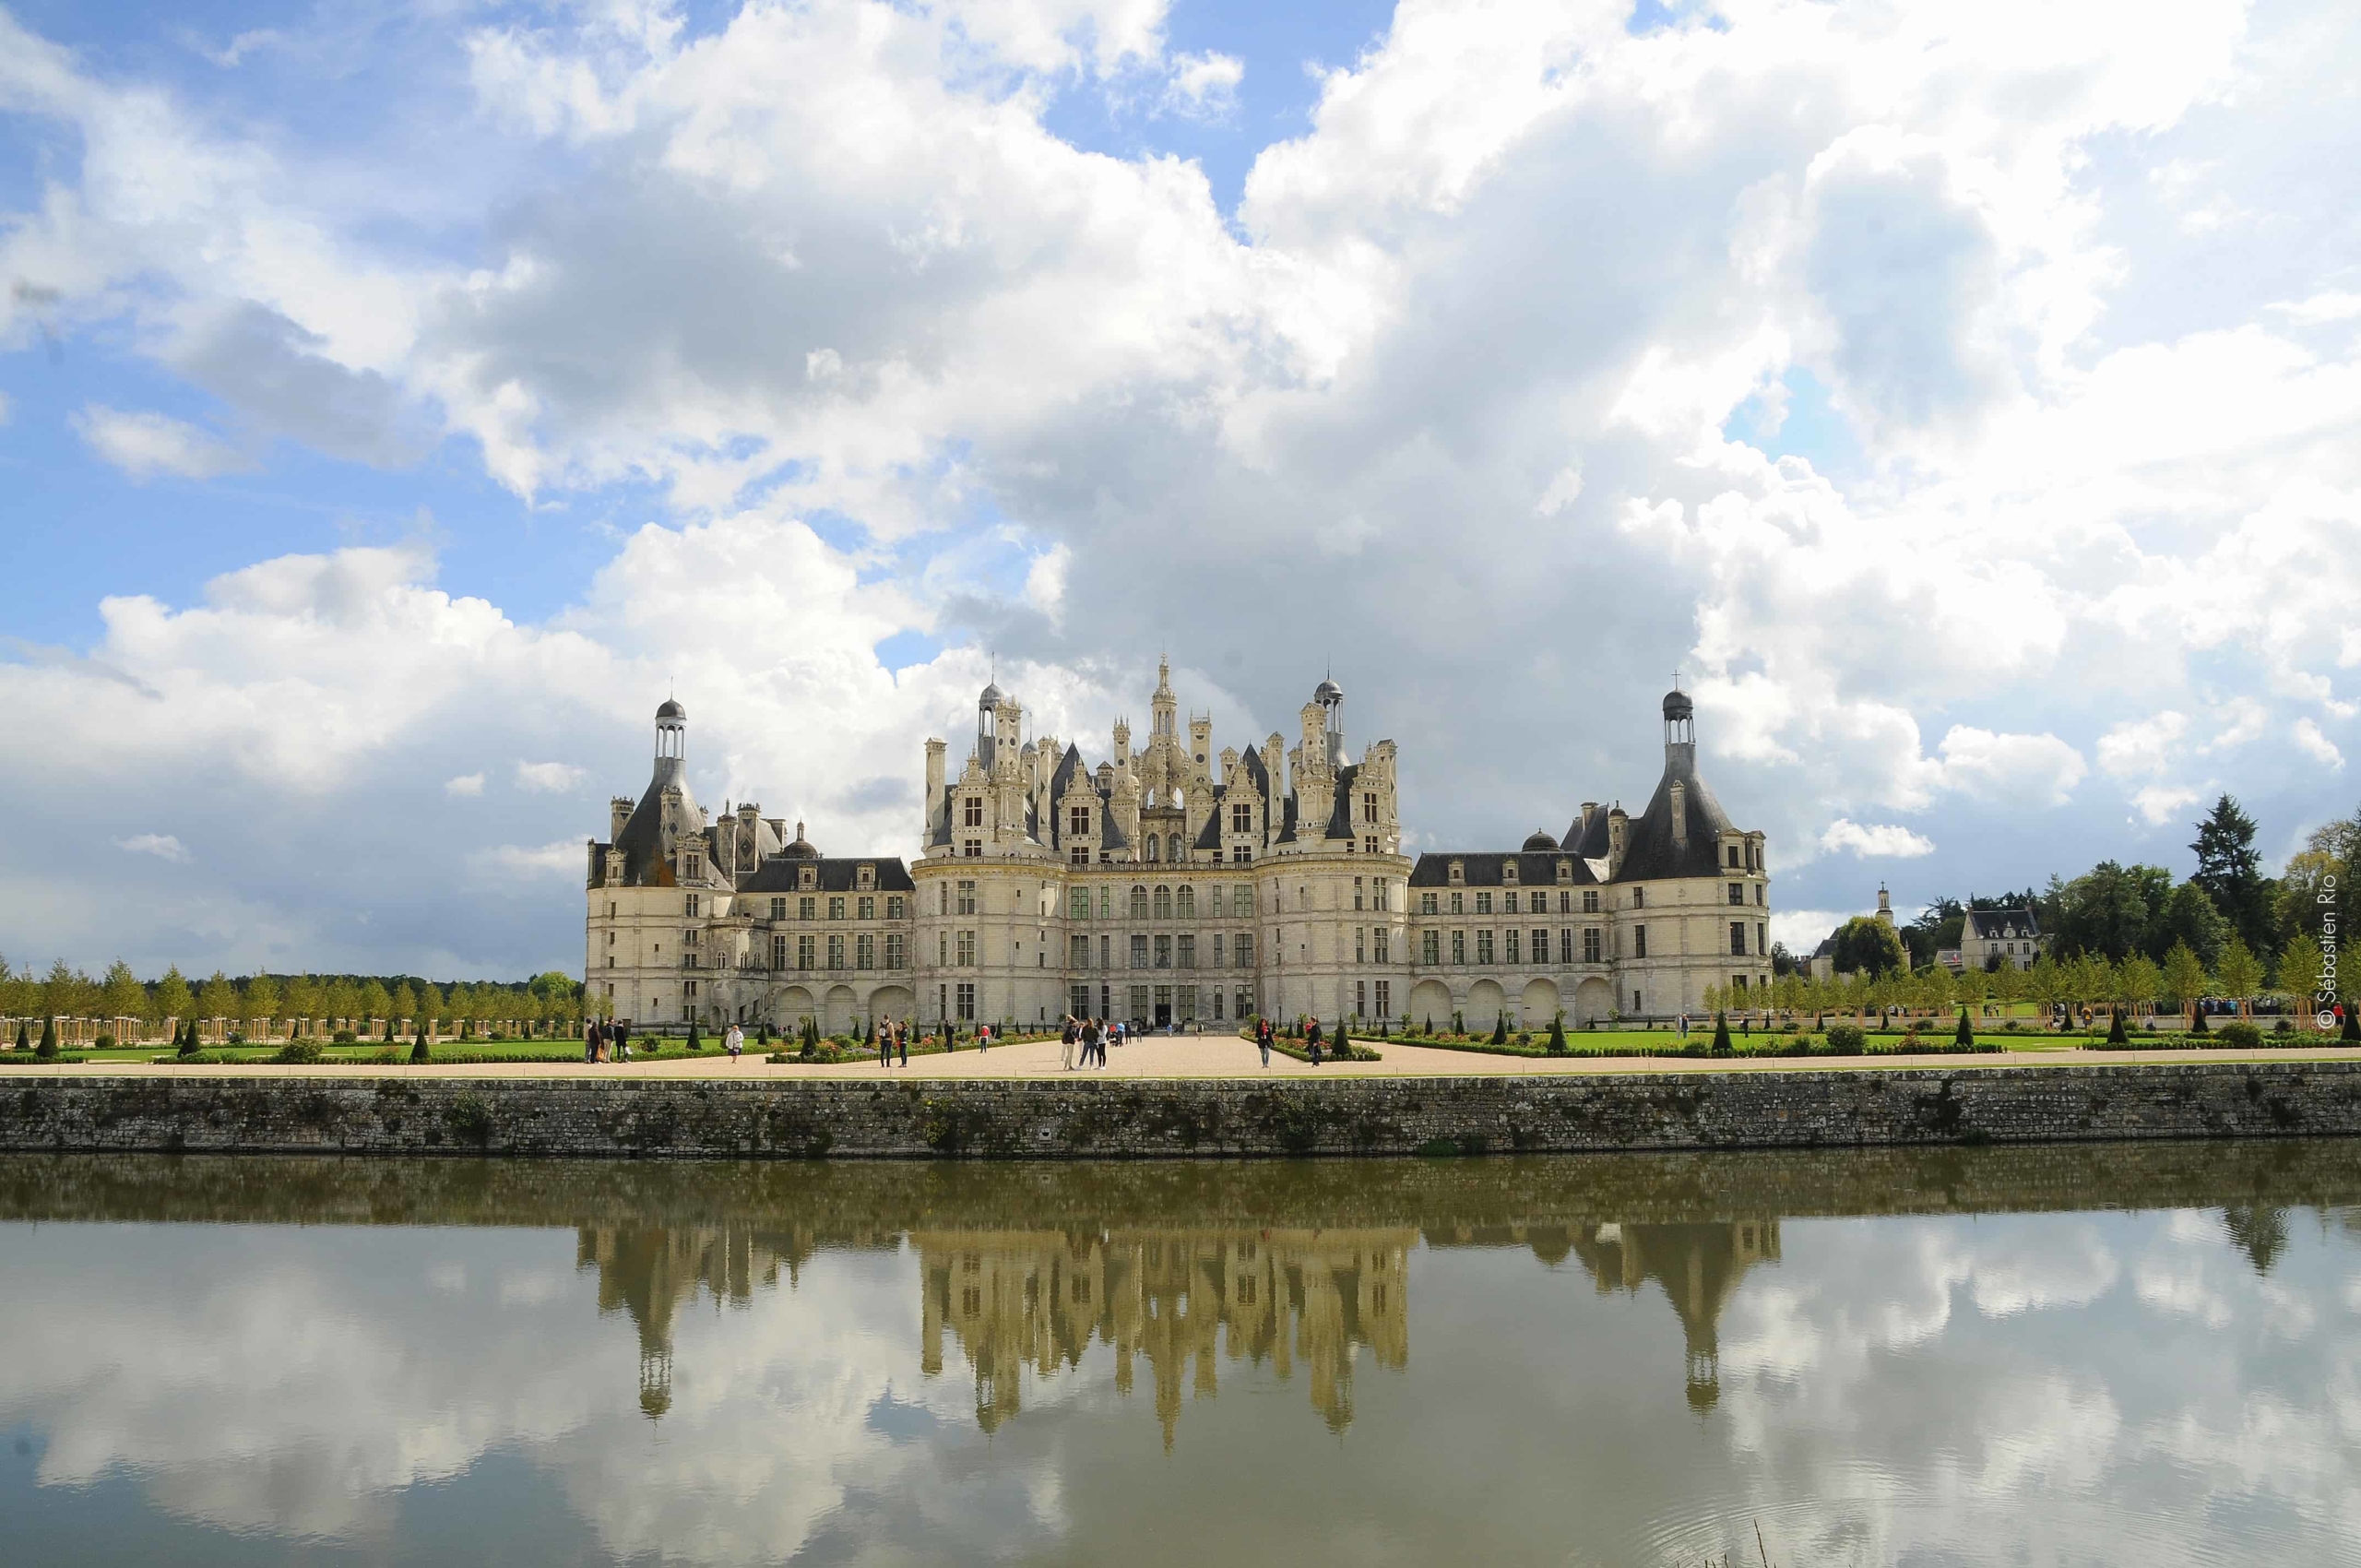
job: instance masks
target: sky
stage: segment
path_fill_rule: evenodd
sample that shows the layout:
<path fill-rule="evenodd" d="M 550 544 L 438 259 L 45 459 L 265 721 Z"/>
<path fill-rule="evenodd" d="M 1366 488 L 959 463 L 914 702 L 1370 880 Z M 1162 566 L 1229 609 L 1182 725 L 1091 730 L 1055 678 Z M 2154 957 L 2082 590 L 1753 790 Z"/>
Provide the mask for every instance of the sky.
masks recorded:
<path fill-rule="evenodd" d="M 1346 688 L 1347 737 L 1398 742 L 1407 848 L 1502 848 L 1597 801 L 1643 803 L 1661 769 L 1658 700 L 1676 676 L 1697 700 L 1703 770 L 1737 822 L 1769 835 L 1780 936 L 1805 947 L 1889 884 L 1897 907 L 2039 883 L 2111 857 L 2189 870 L 2193 820 L 2224 790 L 2248 803 L 2272 862 L 2361 797 L 2346 762 L 2361 741 L 2361 14 L 2336 5 L 2030 5 L 1466 3 L 1256 6 L 1143 0 L 196 4 L 0 3 L 0 952 L 16 963 L 524 975 L 580 963 L 583 844 L 647 778 L 656 703 L 682 699 L 699 798 L 755 801 L 833 853 L 915 853 L 924 737 L 964 741 L 987 678 L 1018 694 L 1033 728 L 1103 755 L 1119 714 L 1143 723 L 1159 655 L 1223 746 L 1284 731 L 1323 673 Z"/>

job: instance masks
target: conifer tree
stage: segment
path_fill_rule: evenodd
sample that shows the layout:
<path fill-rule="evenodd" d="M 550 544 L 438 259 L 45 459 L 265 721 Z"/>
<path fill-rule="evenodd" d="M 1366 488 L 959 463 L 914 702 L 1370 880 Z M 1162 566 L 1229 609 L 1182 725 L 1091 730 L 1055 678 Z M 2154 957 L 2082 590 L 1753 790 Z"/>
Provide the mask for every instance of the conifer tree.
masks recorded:
<path fill-rule="evenodd" d="M 422 1019 L 419 1025 L 415 1039 L 409 1056 L 409 1061 L 414 1063 L 423 1063 L 432 1060 L 426 1024 Z"/>
<path fill-rule="evenodd" d="M 1712 1051 L 1726 1052 L 1734 1050 L 1727 1024 L 1726 1012 L 1717 1011 L 1715 1015 L 1715 1028 L 1712 1044 Z"/>
<path fill-rule="evenodd" d="M 19 1027 L 16 1041 L 16 1048 L 20 1051 L 31 1049 L 28 1024 L 20 1019 Z"/>
<path fill-rule="evenodd" d="M 1506 1012 L 1502 1010 L 1497 1015 L 1496 1027 L 1489 1042 L 1497 1046 L 1508 1043 L 1508 1031 Z"/>
<path fill-rule="evenodd" d="M 1565 1054 L 1569 1049 L 1563 1025 L 1564 1010 L 1559 1009 L 1554 1016 L 1547 1048 L 1550 1054 Z"/>
<path fill-rule="evenodd" d="M 1972 1046 L 1975 1042 L 1968 1009 L 1964 1006 L 1960 1009 L 1953 1043 L 1964 1047 Z"/>
<path fill-rule="evenodd" d="M 2361 1041 L 2361 1016 L 2351 1004 L 2347 1004 L 2344 1008 L 2343 1026 L 2340 1034 L 2340 1040 L 2346 1042 Z"/>
<path fill-rule="evenodd" d="M 2123 1009 L 2118 1005 L 2110 1009 L 2110 1024 L 2106 1039 L 2109 1044 L 2120 1045 L 2128 1043 L 2128 1036 L 2123 1019 Z"/>
<path fill-rule="evenodd" d="M 179 1055 L 184 1057 L 196 1054 L 200 1048 L 196 1023 L 193 1018 L 184 1021 L 179 1026 L 176 1039 L 176 1049 Z"/>
<path fill-rule="evenodd" d="M 58 1045 L 53 1016 L 45 1016 L 43 1028 L 37 1050 L 37 1054 L 43 1058 L 53 1058 L 58 1054 Z"/>

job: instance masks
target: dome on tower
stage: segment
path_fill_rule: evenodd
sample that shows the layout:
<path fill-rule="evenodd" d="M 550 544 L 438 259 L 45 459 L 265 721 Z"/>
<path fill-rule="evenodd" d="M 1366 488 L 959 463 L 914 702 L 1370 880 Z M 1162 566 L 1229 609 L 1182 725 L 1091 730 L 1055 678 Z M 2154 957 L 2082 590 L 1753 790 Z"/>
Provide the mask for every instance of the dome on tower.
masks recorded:
<path fill-rule="evenodd" d="M 1313 694 L 1315 701 L 1323 705 L 1343 701 L 1345 695 L 1340 687 L 1331 679 L 1323 679 Z"/>
<path fill-rule="evenodd" d="M 797 834 L 795 839 L 781 850 L 781 857 L 795 860 L 818 860 L 822 858 L 820 851 L 806 839 L 804 824 L 800 819 L 797 824 Z"/>
<path fill-rule="evenodd" d="M 1688 695 L 1676 689 L 1665 695 L 1662 706 L 1663 716 L 1667 720 L 1691 719 L 1693 715 L 1693 703 Z"/>
<path fill-rule="evenodd" d="M 685 721 L 686 716 L 685 708 L 674 699 L 668 697 L 659 707 L 656 713 L 656 719 L 660 722 L 668 720 Z"/>
<path fill-rule="evenodd" d="M 1522 847 L 1524 852 L 1553 852 L 1560 848 L 1559 840 L 1544 831 L 1537 831 L 1526 838 Z"/>
<path fill-rule="evenodd" d="M 1004 695 L 995 683 L 987 685 L 979 695 L 979 709 L 992 709 L 1005 700 Z"/>

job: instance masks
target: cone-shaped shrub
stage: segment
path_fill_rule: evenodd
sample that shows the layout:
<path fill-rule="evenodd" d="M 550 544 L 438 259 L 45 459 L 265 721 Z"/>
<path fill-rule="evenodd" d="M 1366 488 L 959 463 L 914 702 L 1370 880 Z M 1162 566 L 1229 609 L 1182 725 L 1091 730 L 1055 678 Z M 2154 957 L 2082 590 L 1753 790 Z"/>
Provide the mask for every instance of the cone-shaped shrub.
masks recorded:
<path fill-rule="evenodd" d="M 431 1061 L 431 1053 L 426 1026 L 422 1020 L 418 1028 L 409 1057 L 412 1063 L 422 1063 Z"/>
<path fill-rule="evenodd" d="M 2357 1016 L 2355 1008 L 2349 1002 L 2345 1007 L 2343 1026 L 2340 1035 L 2341 1039 L 2347 1042 L 2361 1041 L 2361 1016 Z"/>
<path fill-rule="evenodd" d="M 1561 1008 L 1554 1016 L 1547 1049 L 1550 1054 L 1565 1054 L 1569 1049 L 1563 1026 L 1563 1012 Z"/>
<path fill-rule="evenodd" d="M 196 1054 L 201 1047 L 193 1018 L 180 1028 L 176 1039 L 177 1053 L 184 1057 Z"/>
<path fill-rule="evenodd" d="M 1492 1034 L 1490 1043 L 1497 1045 L 1504 1045 L 1508 1043 L 1508 1028 L 1505 1010 L 1498 1015 L 1495 1029 Z"/>
<path fill-rule="evenodd" d="M 396 1040 L 395 1023 L 394 1019 L 389 1016 L 386 1021 L 384 1038 L 384 1043 L 389 1045 L 394 1044 Z"/>
<path fill-rule="evenodd" d="M 28 1024 L 20 1020 L 19 1027 L 16 1041 L 16 1048 L 20 1051 L 29 1050 L 31 1046 Z"/>
<path fill-rule="evenodd" d="M 1954 1037 L 1954 1043 L 1961 1046 L 1969 1046 L 1975 1043 L 1967 1008 L 1963 1007 L 1960 1012 Z"/>
<path fill-rule="evenodd" d="M 701 1050 L 701 1039 L 696 1022 L 693 1016 L 689 1023 L 686 1043 L 686 1049 L 693 1053 Z"/>
<path fill-rule="evenodd" d="M 2193 1008 L 2191 1032 L 2200 1034 L 2210 1033 L 2210 1028 L 2207 1020 L 2207 1014 L 2201 1004 Z"/>
<path fill-rule="evenodd" d="M 2109 1028 L 2106 1038 L 2109 1044 L 2128 1044 L 2128 1036 L 2120 1009 L 2111 1009 Z"/>
<path fill-rule="evenodd" d="M 1715 1028 L 1711 1048 L 1716 1051 L 1731 1051 L 1733 1048 L 1730 1033 L 1727 1025 L 1726 1012 L 1716 1011 Z"/>
<path fill-rule="evenodd" d="M 43 1028 L 37 1049 L 37 1054 L 43 1058 L 53 1058 L 58 1054 L 58 1045 L 53 1017 L 45 1016 Z"/>

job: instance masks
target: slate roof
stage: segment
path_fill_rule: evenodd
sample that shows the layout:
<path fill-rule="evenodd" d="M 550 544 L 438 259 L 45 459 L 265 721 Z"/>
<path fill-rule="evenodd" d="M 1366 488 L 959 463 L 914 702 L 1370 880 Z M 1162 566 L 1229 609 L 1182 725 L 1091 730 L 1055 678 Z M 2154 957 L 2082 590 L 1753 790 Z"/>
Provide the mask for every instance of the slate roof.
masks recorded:
<path fill-rule="evenodd" d="M 2033 938 L 2041 935 L 2035 911 L 2021 906 L 1999 909 L 1965 911 L 1968 932 L 1981 939 L 2006 939 L 2005 932 L 2011 931 L 2017 938 Z"/>
<path fill-rule="evenodd" d="M 1625 857 L 1613 880 L 1622 882 L 1717 875 L 1723 869 L 1718 835 L 1736 831 L 1709 788 L 1695 771 L 1693 743 L 1668 744 L 1666 769 L 1646 809 L 1630 821 Z M 1675 843 L 1669 790 L 1676 778 L 1685 785 L 1686 845 Z"/>
<path fill-rule="evenodd" d="M 824 857 L 814 861 L 777 857 L 765 861 L 738 890 L 747 894 L 816 891 L 834 893 L 866 892 L 910 893 L 916 886 L 904 861 L 899 857 Z M 858 889 L 856 869 L 863 864 L 874 868 L 875 888 Z M 801 872 L 808 867 L 816 870 L 816 889 L 805 889 L 801 885 Z"/>
<path fill-rule="evenodd" d="M 1355 764 L 1338 768 L 1334 803 L 1324 835 L 1328 839 L 1353 838 L 1350 808 L 1354 784 L 1362 765 Z"/>
<path fill-rule="evenodd" d="M 612 844 L 624 854 L 623 886 L 677 885 L 672 865 L 678 835 L 666 826 L 663 796 L 668 787 L 678 787 L 682 821 L 694 821 L 698 813 L 680 757 L 657 757 L 650 783 Z"/>
<path fill-rule="evenodd" d="M 1596 886 L 1601 881 L 1582 859 L 1559 853 L 1495 852 L 1427 852 L 1420 855 L 1407 882 L 1411 887 L 1497 887 L 1519 885 L 1547 887 L 1560 885 Z M 1556 867 L 1560 860 L 1572 861 L 1570 883 L 1558 884 Z M 1453 885 L 1448 869 L 1453 861 L 1463 863 L 1464 881 Z M 1512 861 L 1517 866 L 1518 879 L 1513 885 L 1506 881 L 1503 869 Z"/>

